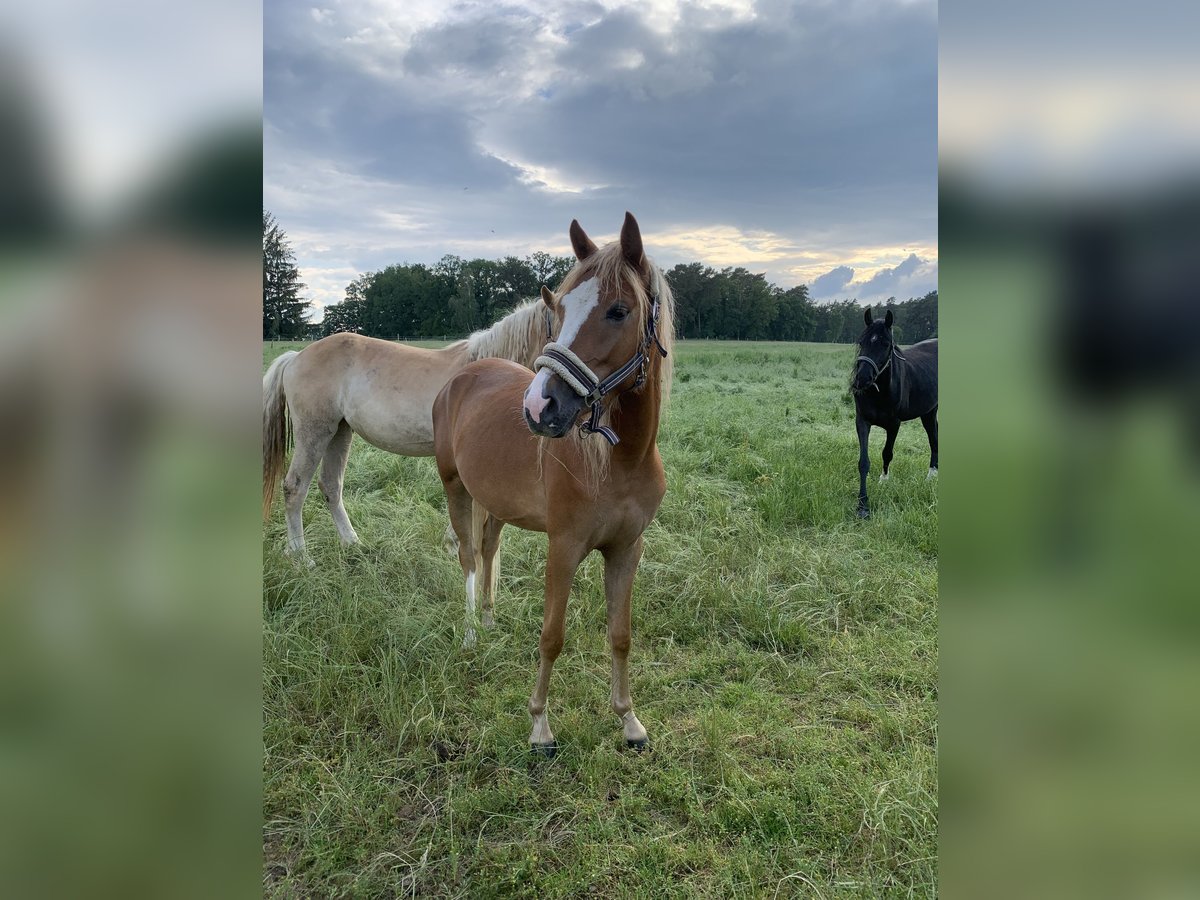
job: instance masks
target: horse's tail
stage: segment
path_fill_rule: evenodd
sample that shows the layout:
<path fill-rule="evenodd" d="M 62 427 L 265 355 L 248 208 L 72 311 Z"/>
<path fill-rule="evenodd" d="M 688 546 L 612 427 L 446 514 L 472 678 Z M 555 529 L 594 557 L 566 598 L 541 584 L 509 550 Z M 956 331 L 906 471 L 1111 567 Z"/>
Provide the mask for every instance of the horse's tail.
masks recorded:
<path fill-rule="evenodd" d="M 477 501 L 472 500 L 471 546 L 473 559 L 473 570 L 482 574 L 483 558 L 483 542 L 484 528 L 488 514 L 487 510 Z"/>
<path fill-rule="evenodd" d="M 485 526 L 490 514 L 478 501 L 472 500 L 472 521 L 471 532 L 473 563 L 474 571 L 482 574 L 484 559 L 483 547 Z M 499 567 L 498 553 L 494 558 L 485 595 L 494 599 Z"/>
<path fill-rule="evenodd" d="M 298 351 L 287 351 L 275 359 L 268 368 L 263 378 L 263 516 L 265 521 L 269 516 L 275 491 L 284 469 L 284 463 L 290 435 L 290 428 L 282 377 L 285 369 L 292 359 L 298 355 Z"/>

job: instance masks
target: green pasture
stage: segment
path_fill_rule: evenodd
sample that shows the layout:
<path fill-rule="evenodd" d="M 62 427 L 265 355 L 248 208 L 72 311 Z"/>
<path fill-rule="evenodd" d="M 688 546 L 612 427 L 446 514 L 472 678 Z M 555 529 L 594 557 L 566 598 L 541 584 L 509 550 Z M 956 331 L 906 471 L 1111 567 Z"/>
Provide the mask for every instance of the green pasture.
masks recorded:
<path fill-rule="evenodd" d="M 646 755 L 628 751 L 608 702 L 609 667 L 600 561 L 596 553 L 580 568 L 569 605 L 566 645 L 554 671 L 548 710 L 561 751 L 552 761 L 530 756 L 526 705 L 535 675 L 546 536 L 505 528 L 495 625 L 470 652 L 461 649 L 464 588 L 459 564 L 442 546 L 446 506 L 433 460 L 395 457 L 355 440 L 346 479 L 346 507 L 363 543 L 343 550 L 315 485 L 304 510 L 311 571 L 286 558 L 281 501 L 264 530 L 264 895 L 274 897 L 928 897 L 937 893 L 937 483 L 925 481 L 929 450 L 919 421 L 902 427 L 890 481 L 877 483 L 882 432 L 872 435 L 871 520 L 854 517 L 858 460 L 847 381 L 853 348 L 838 345 L 687 341 L 678 343 L 674 395 L 659 437 L 669 491 L 649 530 L 634 593 L 632 699 L 654 747 Z M 264 345 L 264 364 L 291 345 Z"/>

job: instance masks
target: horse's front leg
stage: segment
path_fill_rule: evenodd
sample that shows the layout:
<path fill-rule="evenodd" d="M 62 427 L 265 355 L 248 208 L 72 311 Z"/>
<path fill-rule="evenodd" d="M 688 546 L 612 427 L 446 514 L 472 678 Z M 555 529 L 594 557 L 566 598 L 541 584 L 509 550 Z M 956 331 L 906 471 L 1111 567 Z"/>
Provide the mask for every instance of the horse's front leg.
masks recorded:
<path fill-rule="evenodd" d="M 563 647 L 566 607 L 576 569 L 588 550 L 569 540 L 551 538 L 547 560 L 543 623 L 539 646 L 539 664 L 536 682 L 529 704 L 529 710 L 533 723 L 530 739 L 531 750 L 550 758 L 557 752 L 557 745 L 548 721 L 547 698 L 550 679 L 554 664 Z"/>
<path fill-rule="evenodd" d="M 634 713 L 629 687 L 628 666 L 628 655 L 631 643 L 631 602 L 633 583 L 642 550 L 642 538 L 640 534 L 633 543 L 623 548 L 604 550 L 608 637 L 612 652 L 611 702 L 613 710 L 621 720 L 627 746 L 641 751 L 648 746 L 647 732 Z"/>
<path fill-rule="evenodd" d="M 894 455 L 894 447 L 899 429 L 899 422 L 885 428 L 886 434 L 885 444 L 882 453 L 883 472 L 880 477 L 881 482 L 889 479 L 890 473 L 890 465 Z"/>
<path fill-rule="evenodd" d="M 860 450 L 859 461 L 860 488 L 859 492 L 857 513 L 860 518 L 868 518 L 870 514 L 866 485 L 866 481 L 870 466 L 868 454 L 868 447 L 870 424 L 860 413 L 855 421 Z"/>

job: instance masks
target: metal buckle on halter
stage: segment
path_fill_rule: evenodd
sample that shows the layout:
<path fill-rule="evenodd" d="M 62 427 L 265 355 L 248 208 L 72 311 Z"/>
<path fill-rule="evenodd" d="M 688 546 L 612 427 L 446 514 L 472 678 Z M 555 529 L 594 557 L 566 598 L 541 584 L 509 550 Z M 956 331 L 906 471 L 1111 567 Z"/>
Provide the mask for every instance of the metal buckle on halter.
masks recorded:
<path fill-rule="evenodd" d="M 633 387 L 635 390 L 639 388 L 645 383 L 648 369 L 648 356 L 643 352 L 643 358 L 639 370 L 637 378 Z"/>
<path fill-rule="evenodd" d="M 597 433 L 604 437 L 613 447 L 619 442 L 619 438 L 612 429 L 600 424 L 601 409 L 600 404 L 591 406 L 591 414 L 588 419 L 579 423 L 579 429 L 582 435 Z"/>

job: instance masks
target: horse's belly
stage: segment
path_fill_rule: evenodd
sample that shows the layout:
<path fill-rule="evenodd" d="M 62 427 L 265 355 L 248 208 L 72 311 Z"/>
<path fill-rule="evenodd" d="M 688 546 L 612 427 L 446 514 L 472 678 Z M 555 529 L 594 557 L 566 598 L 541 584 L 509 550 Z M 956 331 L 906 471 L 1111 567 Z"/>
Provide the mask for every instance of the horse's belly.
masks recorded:
<path fill-rule="evenodd" d="M 412 423 L 396 421 L 392 423 L 381 423 L 347 416 L 347 422 L 358 435 L 377 448 L 400 455 L 409 456 L 434 456 L 434 443 L 431 425 L 428 430 L 417 427 L 412 427 Z"/>
<path fill-rule="evenodd" d="M 433 398 L 426 398 L 423 391 L 404 395 L 392 389 L 369 396 L 349 397 L 344 404 L 346 421 L 354 431 L 370 444 L 389 452 L 409 456 L 430 456 L 434 454 L 434 441 L 431 406 Z"/>

